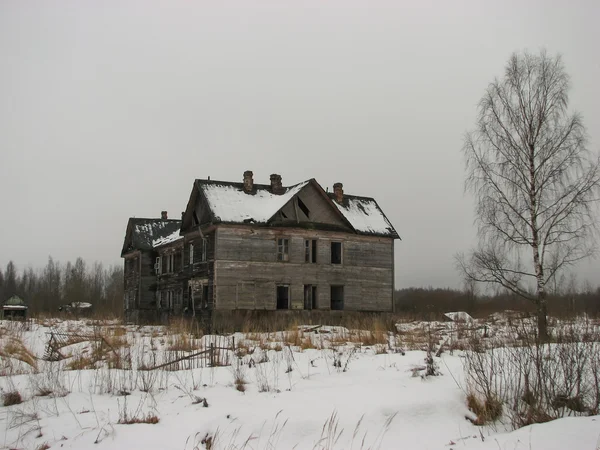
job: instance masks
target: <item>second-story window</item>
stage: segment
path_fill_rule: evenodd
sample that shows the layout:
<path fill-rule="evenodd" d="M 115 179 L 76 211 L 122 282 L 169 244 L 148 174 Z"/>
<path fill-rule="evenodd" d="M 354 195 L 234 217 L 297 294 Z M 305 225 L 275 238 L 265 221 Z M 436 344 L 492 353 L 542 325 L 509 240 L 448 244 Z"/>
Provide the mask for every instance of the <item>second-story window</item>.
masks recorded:
<path fill-rule="evenodd" d="M 207 261 L 207 239 L 205 238 L 203 239 L 202 240 L 202 248 L 201 261 L 203 262 Z"/>
<path fill-rule="evenodd" d="M 189 264 L 192 265 L 193 265 L 194 261 L 194 247 L 193 243 L 190 243 L 189 246 Z"/>
<path fill-rule="evenodd" d="M 316 263 L 317 261 L 317 240 L 305 240 L 305 262 L 308 263 Z"/>
<path fill-rule="evenodd" d="M 176 256 L 173 253 L 169 254 L 163 255 L 162 260 L 162 273 L 170 273 L 174 272 L 174 258 Z"/>
<path fill-rule="evenodd" d="M 289 259 L 289 240 L 285 238 L 280 238 L 278 239 L 277 240 L 277 261 L 288 261 Z"/>
<path fill-rule="evenodd" d="M 342 243 L 340 242 L 331 242 L 331 264 L 342 264 Z"/>

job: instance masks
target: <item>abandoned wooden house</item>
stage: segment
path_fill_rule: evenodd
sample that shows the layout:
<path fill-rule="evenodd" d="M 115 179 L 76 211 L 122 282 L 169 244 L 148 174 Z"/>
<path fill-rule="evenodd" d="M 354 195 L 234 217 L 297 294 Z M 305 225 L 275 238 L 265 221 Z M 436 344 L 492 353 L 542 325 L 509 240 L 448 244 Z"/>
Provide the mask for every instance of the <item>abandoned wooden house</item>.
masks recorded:
<path fill-rule="evenodd" d="M 331 193 L 327 192 L 313 179 L 288 187 L 283 187 L 281 176 L 272 174 L 269 184 L 255 184 L 252 171 L 245 171 L 242 183 L 199 179 L 194 182 L 187 206 L 180 221 L 168 220 L 165 213 L 161 219 L 129 219 L 122 255 L 125 259 L 125 309 L 129 320 L 162 320 L 169 315 L 187 314 L 207 318 L 215 311 L 250 310 L 329 310 L 388 312 L 393 308 L 394 274 L 394 241 L 400 237 L 374 199 L 344 194 L 342 183 L 336 183 Z"/>
<path fill-rule="evenodd" d="M 127 225 L 126 233 L 121 255 L 124 259 L 124 308 L 126 320 L 136 322 L 154 322 L 160 319 L 161 305 L 157 303 L 157 292 L 159 292 L 160 279 L 157 275 L 158 271 L 156 264 L 159 252 L 155 245 L 159 246 L 164 241 L 179 237 L 179 232 L 181 225 L 181 220 L 172 220 L 167 218 L 167 211 L 162 211 L 160 219 L 144 218 L 130 218 Z M 183 272 L 179 268 L 178 273 Z"/>

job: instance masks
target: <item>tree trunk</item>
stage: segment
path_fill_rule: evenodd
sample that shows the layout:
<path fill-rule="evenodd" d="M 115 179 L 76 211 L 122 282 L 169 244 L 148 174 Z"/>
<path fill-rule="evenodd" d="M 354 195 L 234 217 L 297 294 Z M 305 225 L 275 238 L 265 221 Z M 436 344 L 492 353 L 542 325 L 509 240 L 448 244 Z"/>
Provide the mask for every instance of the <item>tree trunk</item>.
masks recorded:
<path fill-rule="evenodd" d="M 549 340 L 547 318 L 547 309 L 546 292 L 542 290 L 541 292 L 538 292 L 537 302 L 537 323 L 539 338 L 540 342 L 546 342 Z"/>

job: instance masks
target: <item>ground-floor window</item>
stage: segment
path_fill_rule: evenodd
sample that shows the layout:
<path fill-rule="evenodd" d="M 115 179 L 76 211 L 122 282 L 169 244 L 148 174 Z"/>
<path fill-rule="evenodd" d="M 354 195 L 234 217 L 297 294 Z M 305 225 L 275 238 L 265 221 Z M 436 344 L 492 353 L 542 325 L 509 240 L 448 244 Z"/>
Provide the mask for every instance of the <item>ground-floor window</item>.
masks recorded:
<path fill-rule="evenodd" d="M 203 284 L 202 291 L 202 298 L 203 304 L 205 308 L 208 308 L 209 304 L 209 286 L 206 282 L 206 284 Z"/>
<path fill-rule="evenodd" d="M 173 289 L 171 290 L 164 290 L 157 292 L 157 305 L 158 309 L 176 310 L 182 309 L 183 305 L 183 289 Z"/>
<path fill-rule="evenodd" d="M 335 286 L 331 285 L 331 310 L 344 310 L 344 286 Z"/>
<path fill-rule="evenodd" d="M 304 309 L 309 310 L 313 309 L 317 309 L 317 286 L 311 285 L 304 285 Z"/>
<path fill-rule="evenodd" d="M 278 285 L 276 288 L 276 306 L 278 310 L 289 309 L 290 300 L 289 293 L 289 285 Z"/>

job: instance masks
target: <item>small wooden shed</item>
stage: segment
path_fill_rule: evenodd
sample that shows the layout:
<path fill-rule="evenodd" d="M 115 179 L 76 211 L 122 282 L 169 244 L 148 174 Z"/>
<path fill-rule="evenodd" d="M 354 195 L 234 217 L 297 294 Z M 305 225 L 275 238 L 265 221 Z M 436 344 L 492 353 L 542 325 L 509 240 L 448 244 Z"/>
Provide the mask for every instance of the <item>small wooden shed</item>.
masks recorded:
<path fill-rule="evenodd" d="M 17 296 L 11 296 L 2 306 L 2 318 L 12 320 L 23 320 L 27 318 L 27 314 L 28 308 L 24 300 Z"/>

